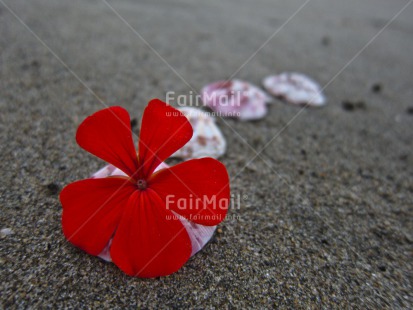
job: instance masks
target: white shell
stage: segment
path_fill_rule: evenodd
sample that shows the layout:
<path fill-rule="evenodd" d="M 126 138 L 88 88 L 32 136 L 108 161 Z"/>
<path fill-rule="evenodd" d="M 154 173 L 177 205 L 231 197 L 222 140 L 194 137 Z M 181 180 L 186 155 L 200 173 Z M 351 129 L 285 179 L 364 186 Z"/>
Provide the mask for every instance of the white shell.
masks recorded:
<path fill-rule="evenodd" d="M 237 118 L 241 120 L 254 120 L 263 118 L 267 113 L 267 109 L 266 104 L 272 101 L 271 97 L 260 88 L 250 83 L 240 80 L 235 79 L 228 81 L 219 81 L 207 85 L 201 90 L 203 103 L 221 116 Z"/>
<path fill-rule="evenodd" d="M 176 214 L 174 214 L 178 216 L 187 231 L 190 238 L 192 247 L 192 251 L 191 256 L 195 255 L 199 251 L 203 248 L 213 235 L 215 231 L 217 226 L 207 226 L 201 225 L 191 222 L 187 220 L 183 217 Z M 126 174 L 112 165 L 107 165 L 92 175 L 91 178 L 101 178 L 118 175 L 121 176 L 126 176 Z M 102 259 L 108 262 L 112 261 L 110 254 L 110 249 L 112 240 L 111 238 L 106 246 L 98 256 Z M 156 171 L 169 167 L 166 163 L 162 162 L 155 170 Z"/>
<path fill-rule="evenodd" d="M 224 154 L 226 150 L 226 142 L 220 130 L 215 123 L 215 119 L 208 114 L 208 113 L 196 108 L 188 107 L 177 108 L 187 117 L 193 128 L 193 135 L 191 139 L 187 144 L 172 155 L 171 157 L 177 157 L 185 160 L 190 159 L 206 157 L 218 158 Z"/>
<path fill-rule="evenodd" d="M 279 75 L 274 75 L 266 77 L 263 81 L 263 85 L 270 94 L 283 99 L 290 103 L 299 105 L 320 106 L 325 104 L 326 100 L 319 85 L 310 78 L 300 73 L 296 73 L 283 73 Z"/>

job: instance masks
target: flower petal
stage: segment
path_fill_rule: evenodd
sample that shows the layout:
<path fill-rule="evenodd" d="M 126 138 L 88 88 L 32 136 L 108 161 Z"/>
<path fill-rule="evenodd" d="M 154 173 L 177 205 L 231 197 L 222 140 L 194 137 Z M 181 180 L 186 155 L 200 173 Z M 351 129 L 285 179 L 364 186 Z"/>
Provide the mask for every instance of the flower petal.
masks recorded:
<path fill-rule="evenodd" d="M 123 211 L 130 196 L 137 189 L 127 178 L 119 177 L 112 177 L 101 179 L 88 179 L 75 182 L 70 184 L 63 189 L 60 195 L 60 199 L 63 207 L 62 221 L 63 231 L 68 241 L 92 255 L 98 255 L 104 248 L 112 236 L 119 222 Z"/>
<path fill-rule="evenodd" d="M 141 178 L 147 178 L 155 169 L 158 165 L 183 146 L 191 139 L 193 132 L 192 128 L 188 120 L 181 112 L 167 104 L 157 99 L 150 101 L 143 114 L 142 123 L 139 141 L 139 159 L 143 166 L 142 173 L 138 176 Z"/>
<path fill-rule="evenodd" d="M 225 166 L 215 159 L 208 158 L 190 160 L 155 173 L 149 180 L 149 188 L 153 189 L 166 203 L 166 207 L 193 222 L 204 225 L 210 226 L 217 225 L 225 218 L 228 208 L 230 196 L 229 179 Z"/>
<path fill-rule="evenodd" d="M 121 170 L 131 177 L 138 169 L 138 161 L 132 137 L 132 133 L 130 123 L 130 117 L 127 111 L 121 107 L 111 107 L 99 111 L 90 116 L 83 121 L 77 130 L 76 139 L 79 145 L 87 151 L 113 165 Z"/>
<path fill-rule="evenodd" d="M 123 271 L 129 275 L 143 277 L 154 277 L 168 275 L 178 270 L 189 259 L 191 252 L 191 242 L 185 228 L 178 217 L 174 216 L 171 211 L 166 210 L 164 203 L 154 191 L 148 189 L 145 191 L 137 191 L 131 196 L 114 237 L 112 243 L 110 252 L 113 262 Z"/>
<path fill-rule="evenodd" d="M 192 249 L 191 256 L 195 255 L 199 251 L 203 248 L 213 235 L 215 231 L 217 226 L 206 226 L 194 223 L 189 221 L 185 218 L 175 213 L 176 217 L 177 215 L 185 228 L 191 241 Z M 104 178 L 110 176 L 126 176 L 122 171 L 116 168 L 112 165 L 107 165 L 95 173 L 90 177 L 95 178 Z M 110 262 L 112 261 L 110 254 L 112 239 L 110 239 L 106 246 L 98 256 L 104 260 Z M 169 167 L 166 163 L 162 162 L 155 170 L 155 172 Z"/>

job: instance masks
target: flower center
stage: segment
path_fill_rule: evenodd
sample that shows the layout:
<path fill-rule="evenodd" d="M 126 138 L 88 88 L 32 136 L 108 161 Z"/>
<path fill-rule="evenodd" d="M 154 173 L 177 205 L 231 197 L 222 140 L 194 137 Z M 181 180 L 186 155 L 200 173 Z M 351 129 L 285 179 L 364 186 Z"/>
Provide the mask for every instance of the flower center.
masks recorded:
<path fill-rule="evenodd" d="M 147 184 L 146 180 L 142 179 L 138 180 L 137 183 L 138 189 L 143 190 L 147 188 Z"/>

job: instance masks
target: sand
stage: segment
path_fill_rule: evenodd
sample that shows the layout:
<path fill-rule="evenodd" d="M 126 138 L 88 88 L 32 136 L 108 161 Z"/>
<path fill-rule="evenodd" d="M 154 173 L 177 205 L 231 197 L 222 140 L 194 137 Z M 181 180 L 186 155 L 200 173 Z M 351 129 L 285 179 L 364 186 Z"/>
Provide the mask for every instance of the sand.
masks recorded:
<path fill-rule="evenodd" d="M 0 0 L 0 208 L 0 229 L 9 228 L 13 234 L 2 233 L 0 241 L 0 296 L 2 308 L 54 307 L 81 308 L 269 308 L 408 308 L 413 306 L 412 285 L 413 216 L 412 97 L 413 4 L 401 13 L 386 29 L 380 31 L 408 1 L 364 0 L 311 0 L 291 18 L 304 1 L 236 0 L 221 1 L 159 0 L 109 2 L 139 35 L 135 33 L 102 1 L 19 1 Z M 70 245 L 63 236 L 60 223 L 61 209 L 58 194 L 65 184 L 86 177 L 105 163 L 78 148 L 74 137 L 77 126 L 88 115 L 108 105 L 123 105 L 138 121 L 148 100 L 155 97 L 164 99 L 168 91 L 186 95 L 213 81 L 227 78 L 236 72 L 235 77 L 259 84 L 266 75 L 293 70 L 307 74 L 324 86 L 328 102 L 325 108 L 303 110 L 276 100 L 265 119 L 253 123 L 219 119 L 218 123 L 228 141 L 228 152 L 222 159 L 230 172 L 232 193 L 242 197 L 240 207 L 233 208 L 210 243 L 178 272 L 168 277 L 145 280 L 126 276 L 114 265 L 88 255 Z M 4 6 L 3 1 L 31 29 L 32 33 Z M 272 37 L 246 65 L 241 65 Z"/>

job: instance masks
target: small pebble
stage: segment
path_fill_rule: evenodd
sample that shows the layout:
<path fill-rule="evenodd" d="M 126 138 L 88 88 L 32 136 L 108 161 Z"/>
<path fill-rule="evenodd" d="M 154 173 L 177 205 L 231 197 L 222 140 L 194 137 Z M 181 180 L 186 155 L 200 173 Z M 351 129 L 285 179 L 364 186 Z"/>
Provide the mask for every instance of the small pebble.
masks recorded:
<path fill-rule="evenodd" d="M 366 109 L 366 105 L 364 101 L 347 101 L 347 100 L 342 102 L 342 108 L 347 111 L 353 111 L 359 109 L 364 110 Z"/>
<path fill-rule="evenodd" d="M 326 36 L 324 36 L 323 38 L 322 36 L 321 43 L 323 46 L 329 46 L 331 42 L 331 41 L 330 37 Z"/>
<path fill-rule="evenodd" d="M 137 119 L 135 118 L 133 118 L 130 123 L 132 129 L 134 129 L 136 127 L 137 123 Z"/>
<path fill-rule="evenodd" d="M 385 272 L 386 270 L 386 266 L 382 265 L 379 265 L 378 268 L 380 271 Z"/>
<path fill-rule="evenodd" d="M 59 187 L 56 183 L 52 182 L 53 183 L 50 183 L 46 186 L 48 191 L 50 195 L 56 195 L 59 191 L 60 188 Z"/>
<path fill-rule="evenodd" d="M 40 67 L 40 63 L 36 60 L 34 60 L 31 62 L 31 66 L 35 68 L 36 68 Z"/>
<path fill-rule="evenodd" d="M 155 78 L 153 80 L 152 78 L 151 84 L 154 86 L 158 86 L 159 84 L 159 80 Z"/>
<path fill-rule="evenodd" d="M 380 83 L 376 83 L 372 85 L 371 90 L 374 93 L 380 93 L 382 90 L 382 85 Z"/>
<path fill-rule="evenodd" d="M 10 228 L 3 228 L 2 230 L 1 228 L 0 234 L 3 239 L 5 237 L 14 233 L 13 232 Z"/>
<path fill-rule="evenodd" d="M 399 157 L 400 160 L 402 161 L 406 161 L 408 158 L 408 154 L 401 154 Z"/>

